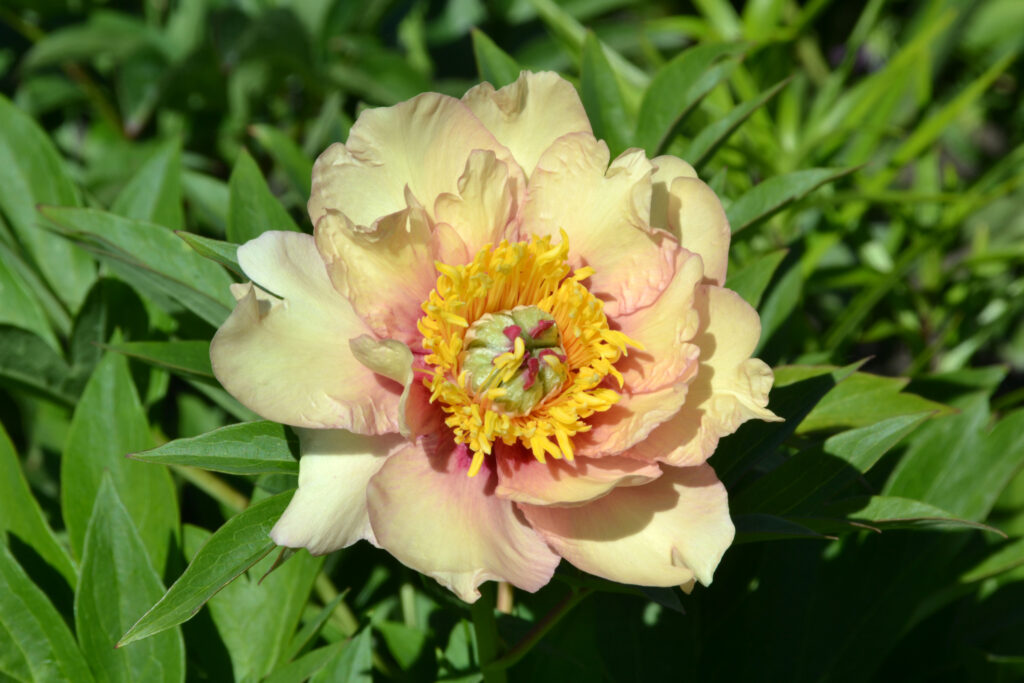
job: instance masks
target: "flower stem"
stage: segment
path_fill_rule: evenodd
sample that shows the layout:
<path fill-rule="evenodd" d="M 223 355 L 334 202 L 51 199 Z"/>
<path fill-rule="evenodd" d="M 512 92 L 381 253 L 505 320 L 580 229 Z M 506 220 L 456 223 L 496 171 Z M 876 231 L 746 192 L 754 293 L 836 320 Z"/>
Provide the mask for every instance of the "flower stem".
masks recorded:
<path fill-rule="evenodd" d="M 496 588 L 495 583 L 489 582 L 480 587 L 481 598 L 471 605 L 471 614 L 476 634 L 477 658 L 484 676 L 485 683 L 504 683 L 507 679 L 505 667 L 493 667 L 492 663 L 497 659 L 500 645 L 495 614 Z"/>

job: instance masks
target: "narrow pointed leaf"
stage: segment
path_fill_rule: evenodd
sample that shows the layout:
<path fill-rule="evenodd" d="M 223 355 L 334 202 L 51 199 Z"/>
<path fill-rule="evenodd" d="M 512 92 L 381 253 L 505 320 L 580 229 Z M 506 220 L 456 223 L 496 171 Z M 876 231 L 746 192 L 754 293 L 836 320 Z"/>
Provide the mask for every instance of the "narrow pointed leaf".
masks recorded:
<path fill-rule="evenodd" d="M 233 474 L 256 474 L 298 471 L 298 462 L 293 454 L 298 452 L 297 438 L 282 425 L 267 421 L 230 425 L 195 437 L 178 439 L 153 449 L 133 454 L 133 458 L 144 462 L 184 465 Z"/>
<path fill-rule="evenodd" d="M 473 50 L 479 75 L 482 80 L 489 82 L 496 88 L 500 88 L 513 82 L 518 78 L 521 68 L 514 59 L 494 43 L 488 36 L 478 29 L 473 28 L 472 33 Z"/>
<path fill-rule="evenodd" d="M 791 204 L 805 197 L 818 188 L 850 173 L 857 169 L 811 168 L 771 177 L 758 184 L 731 204 L 727 211 L 732 232 L 736 233 L 770 217 Z"/>
<path fill-rule="evenodd" d="M 299 231 L 298 227 L 276 197 L 272 193 L 267 185 L 259 168 L 247 151 L 243 149 L 238 156 L 229 181 L 230 200 L 227 230 L 227 240 L 240 244 L 257 237 L 264 232 L 270 230 L 280 230 Z"/>
<path fill-rule="evenodd" d="M 755 308 L 759 306 L 763 295 L 769 284 L 776 270 L 788 253 L 788 249 L 780 249 L 760 256 L 740 270 L 730 272 L 725 286 L 734 291 Z"/>
<path fill-rule="evenodd" d="M 110 212 L 124 217 L 157 224 L 176 230 L 184 228 L 184 216 L 182 204 L 181 167 L 181 156 L 180 141 L 174 139 L 159 146 L 153 154 L 132 177 L 111 206 Z"/>
<path fill-rule="evenodd" d="M 114 351 L 166 369 L 176 374 L 208 379 L 214 379 L 210 359 L 209 350 L 210 342 L 202 340 L 175 340 L 163 342 L 152 341 L 116 343 L 107 347 Z"/>
<path fill-rule="evenodd" d="M 184 231 L 178 231 L 175 233 L 199 254 L 204 257 L 222 265 L 238 275 L 242 276 L 242 270 L 237 259 L 237 253 L 238 245 L 233 243 L 210 238 Z"/>
<path fill-rule="evenodd" d="M 605 55 L 603 46 L 592 31 L 588 31 L 583 45 L 581 74 L 581 98 L 597 138 L 605 140 L 609 147 L 612 158 L 616 157 L 631 144 L 633 127 L 627 112 L 626 103 L 620 84 Z"/>

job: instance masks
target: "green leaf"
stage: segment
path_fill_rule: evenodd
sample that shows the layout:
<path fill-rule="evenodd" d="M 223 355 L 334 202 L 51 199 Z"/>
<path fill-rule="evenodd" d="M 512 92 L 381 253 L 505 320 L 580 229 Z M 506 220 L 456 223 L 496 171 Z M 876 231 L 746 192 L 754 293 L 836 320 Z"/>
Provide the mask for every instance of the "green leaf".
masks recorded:
<path fill-rule="evenodd" d="M 86 533 L 80 580 L 75 596 L 75 623 L 84 654 L 93 670 L 102 673 L 105 680 L 132 682 L 148 680 L 183 681 L 185 677 L 185 650 L 180 629 L 169 630 L 132 647 L 114 649 L 119 637 L 148 606 L 162 595 L 164 590 L 159 576 L 150 563 L 144 545 L 128 512 L 117 495 L 112 478 L 108 474 L 103 477 Z"/>
<path fill-rule="evenodd" d="M 742 49 L 741 45 L 720 43 L 694 47 L 685 51 L 659 69 L 649 85 L 641 103 L 634 140 L 637 146 L 644 148 L 651 158 L 663 152 L 681 122 L 724 74 L 716 74 L 709 71 L 717 60 L 737 53 Z"/>
<path fill-rule="evenodd" d="M 986 557 L 980 562 L 961 575 L 959 582 L 964 583 L 972 583 L 990 578 L 1024 565 L 1024 538 L 1019 537 L 1008 541 Z"/>
<path fill-rule="evenodd" d="M 303 199 L 308 198 L 311 192 L 311 182 L 313 162 L 297 144 L 283 132 L 273 127 L 260 124 L 254 124 L 249 128 L 249 132 L 270 155 L 279 168 L 283 171 L 294 191 Z"/>
<path fill-rule="evenodd" d="M 95 276 L 95 266 L 88 256 L 60 237 L 45 229 L 36 209 L 37 204 L 76 206 L 79 202 L 77 190 L 68 176 L 64 163 L 50 140 L 39 126 L 4 97 L 0 95 L 0 188 L 0 208 L 36 265 L 55 293 L 71 311 L 76 310 Z"/>
<path fill-rule="evenodd" d="M 339 653 L 333 658 L 311 679 L 311 683 L 325 683 L 335 681 L 345 681 L 349 683 L 372 683 L 372 632 L 370 628 L 364 628 L 360 633 L 351 638 L 344 650 Z"/>
<path fill-rule="evenodd" d="M 725 286 L 735 292 L 756 309 L 760 305 L 761 299 L 776 270 L 788 253 L 788 249 L 781 249 L 758 256 L 739 271 L 734 270 L 729 273 Z"/>
<path fill-rule="evenodd" d="M 185 231 L 177 231 L 176 234 L 181 238 L 200 255 L 222 265 L 241 277 L 242 270 L 238 262 L 237 255 L 238 245 L 228 242 L 205 237 Z"/>
<path fill-rule="evenodd" d="M 176 374 L 211 379 L 213 375 L 209 354 L 210 342 L 195 340 L 175 340 L 162 342 L 156 341 L 128 342 L 113 344 L 106 347 L 117 352 L 143 361 L 149 364 L 167 369 Z"/>
<path fill-rule="evenodd" d="M 271 671 L 296 627 L 306 604 L 315 578 L 323 563 L 323 558 L 314 558 L 305 550 L 293 551 L 281 549 L 291 554 L 283 564 L 277 565 L 276 553 L 269 554 L 211 598 L 207 604 L 214 623 L 229 652 L 236 680 L 260 680 Z M 186 527 L 185 555 L 193 555 L 198 546 L 209 538 L 209 533 L 199 528 Z"/>
<path fill-rule="evenodd" d="M 231 279 L 220 267 L 201 257 L 174 235 L 174 231 L 159 225 L 138 221 L 91 209 L 44 207 L 43 213 L 65 229 L 66 233 L 109 265 L 113 271 L 170 313 L 181 305 L 216 327 L 222 323 L 235 304 L 229 290 Z"/>
<path fill-rule="evenodd" d="M 422 655 L 427 644 L 427 634 L 422 630 L 410 627 L 404 624 L 390 621 L 381 621 L 374 626 L 381 636 L 398 665 L 404 670 L 410 670 Z"/>
<path fill-rule="evenodd" d="M 794 520 L 761 513 L 734 514 L 734 520 L 736 532 L 734 543 L 738 545 L 746 543 L 796 539 L 823 540 L 829 538 L 818 531 L 807 527 Z"/>
<path fill-rule="evenodd" d="M 798 434 L 825 429 L 860 427 L 872 424 L 888 417 L 932 411 L 935 416 L 948 414 L 952 408 L 911 393 L 900 393 L 910 380 L 903 378 L 893 378 L 863 373 L 856 373 L 845 380 L 825 397 L 804 420 L 798 428 Z"/>
<path fill-rule="evenodd" d="M 631 142 L 633 125 L 627 112 L 625 99 L 619 82 L 605 55 L 603 46 L 592 31 L 588 31 L 583 44 L 581 74 L 581 98 L 591 123 L 595 137 L 606 141 L 609 147 L 612 159 L 616 157 L 629 146 Z"/>
<path fill-rule="evenodd" d="M 326 666 L 330 662 L 334 661 L 348 645 L 349 641 L 339 641 L 311 651 L 298 659 L 276 670 L 264 680 L 264 683 L 303 683 Z"/>
<path fill-rule="evenodd" d="M 132 454 L 132 458 L 146 462 L 192 466 L 225 473 L 246 475 L 255 474 L 298 471 L 298 462 L 294 454 L 298 449 L 298 440 L 282 425 L 267 420 L 226 426 L 195 437 L 178 439 L 151 450 Z"/>
<path fill-rule="evenodd" d="M 472 37 L 473 50 L 480 79 L 489 82 L 496 88 L 500 88 L 513 82 L 518 78 L 521 68 L 516 61 L 493 42 L 488 36 L 478 29 L 474 28 L 471 33 Z"/>
<path fill-rule="evenodd" d="M 126 454 L 151 447 L 152 441 L 147 420 L 123 356 L 107 353 L 93 372 L 75 409 L 61 463 L 61 506 L 73 553 L 81 558 L 85 539 L 86 528 L 104 473 L 109 473 L 138 529 L 154 567 L 164 568 L 170 543 L 178 536 L 178 513 L 174 485 L 166 469 L 128 460 Z"/>
<path fill-rule="evenodd" d="M 293 660 L 314 641 L 337 607 L 341 603 L 348 591 L 347 588 L 329 602 L 311 619 L 304 623 L 300 631 L 293 636 L 288 646 L 281 653 L 278 661 L 282 664 Z"/>
<path fill-rule="evenodd" d="M 31 580 L 13 557 L 5 544 L 0 544 L 0 677 L 10 680 L 61 683 L 67 681 L 93 681 L 90 670 L 66 624 L 46 596 Z"/>
<path fill-rule="evenodd" d="M 770 177 L 758 184 L 731 204 L 727 211 L 727 215 L 734 234 L 768 218 L 793 203 L 805 197 L 818 188 L 850 173 L 857 169 L 813 168 Z"/>
<path fill-rule="evenodd" d="M 215 594 L 265 556 L 274 546 L 268 535 L 274 524 L 283 512 L 294 492 L 289 491 L 258 502 L 229 520 L 213 534 L 198 552 L 185 571 L 157 603 L 144 614 L 122 637 L 119 647 L 164 631 L 188 620 Z"/>
<path fill-rule="evenodd" d="M 2 424 L 0 424 L 0 538 L 5 533 L 14 536 L 34 549 L 44 560 L 64 577 L 71 587 L 77 584 L 77 575 L 73 564 L 65 549 L 58 543 L 26 481 L 19 458 Z"/>
<path fill-rule="evenodd" d="M 928 413 L 891 418 L 869 426 L 841 433 L 825 441 L 823 445 L 801 451 L 744 489 L 730 504 L 736 512 L 759 512 L 782 515 L 798 509 L 810 499 L 818 500 L 826 498 L 858 475 L 867 471 L 887 452 L 927 419 Z"/>
<path fill-rule="evenodd" d="M 858 496 L 844 499 L 823 508 L 822 514 L 833 515 L 881 529 L 923 528 L 942 529 L 971 528 L 997 532 L 989 526 L 960 518 L 944 510 L 920 501 L 897 497 L 885 496 Z"/>
<path fill-rule="evenodd" d="M 176 138 L 160 145 L 122 190 L 111 206 L 111 213 L 145 222 L 155 223 L 176 230 L 184 228 L 181 180 L 182 173 L 180 141 Z"/>
<path fill-rule="evenodd" d="M 87 22 L 65 27 L 48 34 L 33 46 L 26 57 L 23 65 L 24 69 L 37 69 L 67 61 L 94 60 L 100 55 L 120 61 L 147 45 L 161 47 L 158 34 L 137 18 L 118 12 L 101 10 L 90 14 Z"/>
<path fill-rule="evenodd" d="M 699 169 L 734 132 L 757 110 L 763 106 L 770 100 L 791 81 L 793 77 L 788 77 L 760 94 L 755 98 L 747 100 L 735 107 L 725 116 L 709 124 L 692 139 L 683 156 L 693 167 Z"/>
<path fill-rule="evenodd" d="M 228 241 L 240 244 L 255 238 L 264 232 L 270 230 L 282 230 L 299 231 L 298 227 L 278 200 L 270 191 L 257 165 L 247 151 L 243 149 L 237 159 L 229 180 L 230 199 L 227 232 Z"/>
<path fill-rule="evenodd" d="M 20 328 L 0 324 L 0 380 L 8 380 L 16 385 L 36 392 L 67 405 L 73 405 L 77 398 L 79 386 L 68 363 L 46 343 L 36 335 Z"/>
<path fill-rule="evenodd" d="M 0 308 L 0 324 L 6 323 L 28 330 L 44 340 L 53 351 L 60 351 L 60 345 L 42 307 L 30 285 L 4 261 L 0 261 L 0 299 L 4 303 Z"/>
<path fill-rule="evenodd" d="M 228 218 L 228 210 L 230 193 L 227 183 L 211 176 L 185 169 L 182 175 L 182 186 L 184 194 L 196 219 L 210 226 L 220 235 L 225 235 Z"/>

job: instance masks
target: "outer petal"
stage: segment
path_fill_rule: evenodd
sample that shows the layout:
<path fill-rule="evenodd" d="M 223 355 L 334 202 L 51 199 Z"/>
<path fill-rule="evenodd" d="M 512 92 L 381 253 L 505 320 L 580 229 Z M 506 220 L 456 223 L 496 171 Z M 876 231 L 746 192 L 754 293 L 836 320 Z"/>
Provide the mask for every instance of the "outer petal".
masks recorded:
<path fill-rule="evenodd" d="M 300 463 L 299 488 L 286 510 L 270 532 L 271 538 L 279 545 L 295 548 L 304 547 L 314 554 L 324 554 L 350 545 L 365 538 L 376 544 L 369 522 L 366 503 L 366 488 L 371 477 L 379 471 L 388 454 L 403 444 L 404 440 L 397 435 L 377 436 L 361 436 L 342 430 L 298 430 L 302 452 Z"/>
<path fill-rule="evenodd" d="M 652 194 L 650 223 L 653 228 L 670 230 L 668 222 L 669 196 L 672 183 L 678 177 L 698 178 L 697 173 L 690 164 L 674 156 L 664 155 L 656 157 L 651 160 L 654 167 L 654 172 L 652 176 Z"/>
<path fill-rule="evenodd" d="M 581 507 L 563 508 L 520 505 L 528 520 L 561 556 L 585 572 L 623 583 L 653 586 L 681 585 L 695 578 L 705 585 L 711 584 L 714 571 L 734 536 L 734 528 L 729 516 L 726 490 L 710 467 L 704 465 L 691 468 L 666 468 L 662 477 L 643 486 L 616 489 L 607 496 Z"/>
<path fill-rule="evenodd" d="M 651 304 L 673 276 L 676 244 L 662 233 L 652 232 L 648 227 L 651 192 L 651 165 L 640 150 L 627 150 L 608 167 L 609 152 L 606 145 L 589 134 L 581 133 L 560 137 L 543 155 L 530 179 L 527 200 L 523 208 L 522 231 L 531 233 L 557 236 L 562 229 L 570 238 L 570 258 L 576 268 L 587 264 L 595 269 L 588 288 L 604 301 L 608 315 L 624 314 Z"/>
<path fill-rule="evenodd" d="M 345 144 L 336 143 L 323 152 L 314 165 L 311 196 L 308 205 L 309 214 L 314 226 L 329 208 L 342 212 L 356 225 L 370 225 L 377 219 L 406 208 L 405 187 L 409 187 L 413 195 L 431 211 L 434 199 L 442 193 L 455 191 L 470 153 L 476 149 L 493 150 L 502 161 L 511 162 L 511 155 L 464 104 L 453 98 L 434 93 L 426 93 L 392 107 L 372 109 L 362 113 L 354 125 Z M 509 163 L 515 174 L 519 172 L 518 166 Z"/>
<path fill-rule="evenodd" d="M 701 258 L 683 249 L 679 249 L 676 255 L 675 274 L 666 288 L 653 304 L 628 315 L 617 317 L 615 321 L 621 331 L 644 346 L 642 350 L 631 349 L 628 357 L 616 366 L 623 375 L 626 386 L 633 394 L 652 391 L 691 377 L 697 368 L 698 347 L 691 343 L 699 327 L 698 315 L 694 305 L 695 290 L 702 277 Z"/>
<path fill-rule="evenodd" d="M 414 343 L 419 338 L 414 325 L 421 314 L 420 306 L 436 282 L 431 245 L 431 234 L 426 213 L 422 208 L 411 207 L 380 219 L 368 228 L 356 226 L 344 214 L 330 210 L 317 222 L 314 234 L 317 248 L 322 256 L 331 280 L 340 293 L 348 299 L 356 310 L 378 336 L 395 338 L 407 343 Z"/>
<path fill-rule="evenodd" d="M 669 186 L 670 190 L 666 199 L 665 228 L 677 237 L 684 248 L 700 255 L 704 263 L 704 276 L 706 281 L 719 285 L 724 285 L 726 277 L 731 230 L 724 210 L 716 194 L 702 180 L 684 175 L 673 180 Z"/>
<path fill-rule="evenodd" d="M 578 457 L 572 462 L 550 458 L 543 464 L 523 449 L 501 445 L 496 449 L 498 468 L 498 484 L 495 493 L 499 496 L 516 502 L 537 505 L 579 505 L 600 498 L 620 486 L 636 486 L 648 483 L 662 474 L 657 465 L 623 457 L 609 457 L 597 459 Z"/>
<path fill-rule="evenodd" d="M 597 457 L 620 454 L 641 442 L 662 423 L 672 418 L 687 400 L 687 377 L 683 377 L 675 384 L 650 392 L 639 394 L 622 393 L 618 402 L 607 411 L 595 414 L 587 420 L 591 430 L 574 436 L 573 446 L 580 456 Z"/>
<path fill-rule="evenodd" d="M 494 495 L 498 475 L 486 465 L 475 477 L 467 476 L 468 458 L 460 458 L 450 440 L 441 450 L 425 449 L 423 445 L 437 440 L 422 439 L 417 443 L 407 445 L 388 459 L 384 466 L 371 480 L 367 495 L 371 525 L 379 544 L 404 564 L 432 577 L 468 602 L 474 602 L 479 596 L 478 585 L 487 580 L 504 580 L 530 592 L 536 591 L 550 580 L 559 559 L 523 520 L 513 504 Z"/>
<path fill-rule="evenodd" d="M 515 82 L 496 91 L 490 83 L 484 83 L 469 90 L 462 99 L 465 103 L 497 138 L 500 142 L 510 149 L 515 159 L 527 175 L 531 174 L 542 154 L 557 138 L 568 133 L 581 132 L 591 133 L 592 129 L 577 92 L 572 85 L 553 72 L 530 73 L 523 71 Z"/>
<path fill-rule="evenodd" d="M 704 461 L 714 452 L 720 438 L 734 432 L 743 422 L 754 418 L 771 421 L 781 420 L 766 408 L 773 377 L 771 369 L 760 360 L 750 358 L 760 335 L 760 322 L 756 312 L 738 295 L 730 290 L 702 284 L 698 289 L 697 306 L 701 321 L 701 329 L 694 341 L 701 349 L 700 365 L 696 377 L 690 385 L 686 403 L 676 415 L 653 431 L 643 443 L 638 444 L 632 455 L 680 466 L 696 465 Z"/>
<path fill-rule="evenodd" d="M 232 395 L 264 418 L 299 427 L 340 428 L 366 434 L 398 431 L 397 413 L 401 387 L 364 367 L 352 354 L 347 340 L 371 332 L 344 298 L 333 287 L 310 235 L 286 232 L 268 232 L 238 248 L 239 263 L 247 275 L 265 289 L 283 298 L 278 300 L 250 285 L 231 315 L 214 336 L 211 346 L 211 359 L 215 376 Z"/>

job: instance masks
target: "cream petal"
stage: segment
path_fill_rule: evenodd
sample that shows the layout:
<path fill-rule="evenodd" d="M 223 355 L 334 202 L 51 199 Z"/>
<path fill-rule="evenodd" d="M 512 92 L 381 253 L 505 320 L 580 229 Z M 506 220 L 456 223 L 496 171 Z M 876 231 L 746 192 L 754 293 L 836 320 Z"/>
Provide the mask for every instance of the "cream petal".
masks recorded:
<path fill-rule="evenodd" d="M 591 266 L 595 271 L 589 282 L 590 291 L 604 301 L 608 316 L 625 314 L 652 303 L 672 278 L 677 244 L 663 232 L 651 231 L 648 224 L 651 198 L 651 165 L 640 150 L 628 150 L 608 166 L 609 153 L 606 144 L 586 132 L 562 136 L 544 153 L 530 179 L 521 226 L 523 234 L 551 235 L 557 237 L 563 229 L 569 237 L 571 261 L 574 267 Z"/>
<path fill-rule="evenodd" d="M 576 435 L 572 441 L 577 454 L 588 457 L 601 457 L 623 453 L 642 441 L 661 424 L 673 417 L 687 400 L 687 383 L 690 378 L 684 376 L 676 383 L 651 392 L 638 394 L 622 393 L 618 402 L 605 412 L 597 413 L 587 420 L 591 430 Z"/>
<path fill-rule="evenodd" d="M 567 506 L 584 504 L 607 494 L 618 486 L 636 486 L 648 483 L 662 474 L 660 468 L 656 465 L 629 458 L 612 456 L 596 459 L 577 457 L 572 461 L 549 458 L 543 464 L 522 448 L 502 446 L 496 449 L 498 477 L 496 495 L 518 503 Z"/>
<path fill-rule="evenodd" d="M 366 490 L 370 478 L 380 470 L 389 454 L 405 443 L 398 435 L 376 436 L 357 435 L 344 430 L 313 430 L 299 429 L 298 433 L 302 452 L 297 493 L 269 534 L 277 545 L 295 548 L 305 547 L 314 555 L 324 554 L 351 545 L 359 540 L 366 539 L 376 544 L 369 521 L 366 502 Z"/>
<path fill-rule="evenodd" d="M 723 285 L 726 278 L 731 231 L 725 212 L 716 194 L 702 180 L 684 175 L 672 180 L 667 198 L 666 217 L 666 229 L 676 237 L 684 248 L 701 256 L 704 264 L 704 276 L 706 282 Z"/>
<path fill-rule="evenodd" d="M 353 355 L 346 340 L 371 332 L 345 299 L 333 287 L 310 235 L 290 232 L 268 232 L 238 248 L 239 263 L 247 275 L 277 297 L 249 284 L 235 309 L 210 343 L 213 372 L 228 392 L 264 418 L 298 427 L 347 429 L 367 435 L 397 431 L 400 386 L 364 367 Z"/>
<path fill-rule="evenodd" d="M 556 139 L 566 134 L 578 132 L 592 133 L 592 129 L 577 92 L 571 84 L 553 72 L 530 73 L 523 71 L 515 82 L 497 90 L 489 83 L 483 83 L 469 90 L 463 97 L 463 101 L 494 135 L 499 141 L 510 149 L 514 158 L 527 175 L 531 174 L 542 154 Z"/>
<path fill-rule="evenodd" d="M 448 193 L 438 196 L 433 207 L 436 220 L 451 227 L 463 242 L 470 259 L 487 244 L 495 244 L 505 237 L 514 238 L 515 220 L 523 188 L 509 173 L 508 166 L 497 158 L 492 151 L 476 150 L 470 154 L 465 170 L 458 182 L 458 193 Z M 439 259 L 446 263 L 461 263 L 465 261 L 451 261 L 439 254 Z"/>
<path fill-rule="evenodd" d="M 683 584 L 694 578 L 708 586 L 720 559 L 733 540 L 734 528 L 729 516 L 726 490 L 708 465 L 689 468 L 666 467 L 661 477 L 643 486 L 617 488 L 608 495 L 584 506 L 567 508 L 520 505 L 527 519 L 562 557 L 583 571 L 621 583 L 652 586 L 673 586 Z"/>
<path fill-rule="evenodd" d="M 379 472 L 371 479 L 367 494 L 370 522 L 379 545 L 404 564 L 433 578 L 467 602 L 474 602 L 479 596 L 478 586 L 486 580 L 503 580 L 530 592 L 536 591 L 550 580 L 559 559 L 524 521 L 512 503 L 493 495 L 498 476 L 487 463 L 474 478 L 467 476 L 469 458 L 456 451 L 449 440 L 444 448 L 436 448 L 436 439 L 423 438 L 416 443 L 409 443 L 389 458 Z"/>
<path fill-rule="evenodd" d="M 454 192 L 471 152 L 476 149 L 491 150 L 503 161 L 508 162 L 514 174 L 521 174 L 508 149 L 501 145 L 466 105 L 456 99 L 435 93 L 426 93 L 394 106 L 364 111 L 352 127 L 347 142 L 334 144 L 321 154 L 314 166 L 308 211 L 314 226 L 329 209 L 344 213 L 355 225 L 371 225 L 375 220 L 406 208 L 405 187 L 430 211 L 436 197 L 445 192 Z"/>
<path fill-rule="evenodd" d="M 654 228 L 669 230 L 668 218 L 669 198 L 672 182 L 679 177 L 698 178 L 697 173 L 690 164 L 675 156 L 666 155 L 656 157 L 651 160 L 654 167 L 652 178 L 652 191 L 650 225 Z"/>
<path fill-rule="evenodd" d="M 331 281 L 340 293 L 348 299 L 377 336 L 395 338 L 407 343 L 415 343 L 419 336 L 415 328 L 416 321 L 422 314 L 420 307 L 436 282 L 431 243 L 432 239 L 429 223 L 424 209 L 413 206 L 382 218 L 367 228 L 355 225 L 343 214 L 330 210 L 317 222 L 314 234 L 316 245 L 326 266 Z"/>
<path fill-rule="evenodd" d="M 666 288 L 652 305 L 615 319 L 618 328 L 629 337 L 642 345 L 642 349 L 630 349 L 627 357 L 619 362 L 616 367 L 623 375 L 626 387 L 634 394 L 652 391 L 691 377 L 697 368 L 698 347 L 691 343 L 698 330 L 699 322 L 694 303 L 695 290 L 702 277 L 702 266 L 700 257 L 680 248 L 676 255 L 675 274 Z"/>
<path fill-rule="evenodd" d="M 720 438 L 731 434 L 744 422 L 750 419 L 781 421 L 766 407 L 773 378 L 772 370 L 762 361 L 750 357 L 760 337 L 760 322 L 756 312 L 740 296 L 728 289 L 701 284 L 696 301 L 702 327 L 693 341 L 700 347 L 700 364 L 695 378 L 690 385 L 686 403 L 678 413 L 651 433 L 630 455 L 650 460 L 657 460 L 676 466 L 692 466 L 703 462 L 714 452 Z"/>

